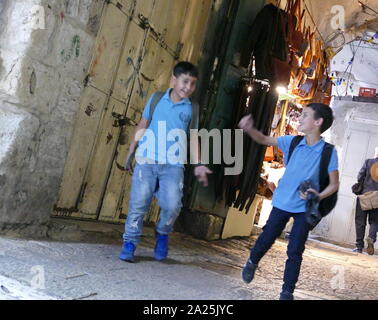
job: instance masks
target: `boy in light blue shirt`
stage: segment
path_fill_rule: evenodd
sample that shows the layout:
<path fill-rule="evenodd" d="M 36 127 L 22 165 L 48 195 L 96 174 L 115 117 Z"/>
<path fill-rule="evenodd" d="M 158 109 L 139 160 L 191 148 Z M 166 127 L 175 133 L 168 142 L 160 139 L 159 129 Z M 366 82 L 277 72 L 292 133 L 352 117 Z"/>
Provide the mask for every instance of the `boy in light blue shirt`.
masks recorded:
<path fill-rule="evenodd" d="M 277 146 L 283 151 L 286 170 L 275 191 L 272 201 L 273 208 L 268 220 L 251 251 L 250 257 L 243 269 L 242 276 L 244 282 L 249 283 L 253 280 L 255 271 L 259 262 L 280 235 L 291 217 L 295 220 L 290 235 L 287 252 L 288 258 L 286 262 L 284 277 L 284 282 L 280 296 L 280 300 L 294 300 L 293 292 L 299 276 L 303 253 L 310 229 L 306 219 L 306 199 L 309 192 L 313 193 L 321 200 L 328 197 L 337 191 L 339 186 L 338 160 L 336 151 L 334 148 L 328 165 L 329 185 L 319 193 L 319 169 L 322 152 L 325 142 L 320 135 L 331 126 L 333 121 L 332 109 L 326 105 L 318 103 L 311 103 L 304 108 L 299 120 L 298 130 L 305 134 L 305 138 L 296 146 L 288 163 L 287 159 L 291 142 L 295 136 L 284 136 L 276 138 L 264 135 L 253 127 L 253 119 L 249 114 L 240 121 L 239 126 L 254 140 L 259 144 Z M 299 187 L 305 180 L 310 180 L 317 189 L 309 189 L 304 193 L 300 192 Z"/>
<path fill-rule="evenodd" d="M 194 65 L 188 62 L 180 62 L 174 67 L 171 82 L 174 86 L 168 90 L 157 103 L 151 119 L 149 114 L 153 97 L 149 99 L 135 132 L 135 137 L 129 148 L 126 160 L 127 164 L 135 153 L 136 164 L 133 173 L 131 190 L 122 248 L 119 259 L 129 262 L 133 262 L 135 249 L 139 242 L 142 231 L 144 217 L 149 209 L 153 195 L 157 197 L 160 209 L 160 216 L 156 226 L 156 243 L 154 253 L 155 259 L 159 261 L 166 259 L 168 252 L 168 234 L 172 231 L 174 223 L 181 211 L 184 180 L 184 166 L 187 157 L 186 138 L 193 113 L 192 103 L 189 98 L 195 90 L 198 77 L 198 70 Z M 212 173 L 207 167 L 199 164 L 194 168 L 194 173 L 200 183 L 208 184 L 207 175 Z M 197 164 L 199 159 L 199 150 L 191 150 L 191 158 Z M 126 166 L 126 170 L 132 171 L 130 167 Z"/>

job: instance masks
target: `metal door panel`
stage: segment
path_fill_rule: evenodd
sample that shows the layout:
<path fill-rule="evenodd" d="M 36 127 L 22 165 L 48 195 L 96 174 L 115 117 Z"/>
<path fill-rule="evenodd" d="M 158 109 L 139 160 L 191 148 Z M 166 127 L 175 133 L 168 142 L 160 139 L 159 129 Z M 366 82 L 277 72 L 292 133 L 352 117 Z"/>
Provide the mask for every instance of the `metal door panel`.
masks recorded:
<path fill-rule="evenodd" d="M 149 20 L 151 25 L 157 33 L 162 34 L 160 35 L 165 36 L 167 34 L 168 28 L 173 31 L 171 33 L 179 31 L 170 28 L 170 23 L 171 25 L 169 13 L 170 13 L 170 7 L 172 6 L 172 2 L 176 2 L 174 1 L 160 0 L 155 0 L 155 1 L 152 13 Z"/>
<path fill-rule="evenodd" d="M 110 2 L 114 5 L 120 10 L 128 16 L 130 17 L 133 11 L 135 4 L 136 0 L 111 0 Z"/>
<path fill-rule="evenodd" d="M 140 14 L 144 16 L 144 17 L 148 19 L 151 17 L 155 0 L 137 0 L 136 3 L 134 16 L 138 17 Z"/>
<path fill-rule="evenodd" d="M 171 49 L 176 50 L 181 38 L 184 26 L 185 21 L 185 17 L 189 4 L 189 0 L 182 0 L 178 1 L 170 1 L 171 5 L 168 9 L 168 19 L 169 23 L 167 29 L 169 30 L 165 36 L 165 42 Z"/>
<path fill-rule="evenodd" d="M 113 155 L 117 144 L 120 131 L 120 127 L 114 127 L 113 124 L 115 119 L 112 115 L 112 111 L 118 113 L 125 108 L 122 103 L 114 99 L 111 99 L 104 114 L 102 123 L 96 143 L 92 158 L 85 181 L 86 188 L 82 196 L 82 200 L 79 206 L 79 210 L 87 216 L 90 215 L 97 216 L 98 209 L 106 186 L 110 169 L 113 162 Z"/>
<path fill-rule="evenodd" d="M 199 59 L 201 52 L 202 45 L 206 34 L 203 30 L 207 30 L 207 24 L 209 16 L 213 2 L 210 0 L 203 0 L 201 1 L 189 1 L 189 6 L 185 18 L 185 23 L 183 28 L 182 35 L 180 42 L 184 44 L 180 59 L 195 62 Z"/>
<path fill-rule="evenodd" d="M 127 116 L 137 122 L 139 122 L 145 105 L 151 94 L 157 90 L 161 90 L 166 89 L 169 84 L 169 79 L 174 61 L 170 54 L 160 47 L 156 41 L 150 36 L 145 45 L 144 52 L 144 56 L 138 77 L 135 81 L 127 112 Z M 127 173 L 122 173 L 117 167 L 113 165 L 101 210 L 99 219 L 103 221 L 123 221 L 126 217 L 131 186 L 131 175 Z M 118 145 L 117 160 L 122 165 L 135 130 L 134 126 L 128 126 L 126 130 L 128 138 L 127 144 L 123 146 Z M 148 214 L 146 216 L 146 221 L 150 221 L 156 219 L 158 207 L 154 201 Z"/>
<path fill-rule="evenodd" d="M 162 61 L 169 63 L 170 59 L 166 58 L 168 54 L 160 46 L 152 37 L 148 37 L 145 46 L 144 54 L 138 78 L 135 83 L 127 112 L 127 116 L 137 122 L 140 120 L 143 110 L 148 99 L 157 88 L 155 84 L 158 78 L 161 81 L 168 78 L 167 75 L 171 70 L 162 70 Z M 123 221 L 125 218 L 127 213 L 129 197 L 131 185 L 131 177 L 127 175 L 124 182 L 123 197 L 116 214 L 118 217 L 118 221 Z M 158 217 L 159 208 L 155 200 L 154 200 L 148 213 L 145 218 L 146 221 L 155 222 Z M 159 82 L 160 89 L 165 89 L 170 84 Z M 115 181 L 111 183 L 119 184 Z"/>
<path fill-rule="evenodd" d="M 127 140 L 125 145 L 118 145 L 115 158 L 113 164 L 109 178 L 100 213 L 99 219 L 103 221 L 118 221 L 122 212 L 122 205 L 124 201 L 123 197 L 127 197 L 126 202 L 128 202 L 131 183 L 131 174 L 121 170 L 117 167 L 116 162 L 123 167 L 125 161 L 129 146 L 133 137 L 136 126 L 128 126 L 124 129 L 126 130 Z"/>
<path fill-rule="evenodd" d="M 96 134 L 104 106 L 107 98 L 105 94 L 92 87 L 86 87 L 81 98 L 80 107 L 77 115 L 75 127 L 73 134 L 70 148 L 66 162 L 66 165 L 59 193 L 59 199 L 56 205 L 60 210 L 55 213 L 65 213 L 67 209 L 75 210 L 78 197 L 80 197 L 80 192 L 87 165 L 89 160 L 96 136 Z"/>
<path fill-rule="evenodd" d="M 155 80 L 153 83 L 153 90 L 156 91 L 162 91 L 167 90 L 170 84 L 170 80 L 172 75 L 172 71 L 174 66 L 176 62 L 170 53 L 169 53 L 165 50 L 161 50 L 157 65 L 158 65 L 158 67 L 156 71 Z"/>
<path fill-rule="evenodd" d="M 94 50 L 94 55 L 89 70 L 89 79 L 88 77 L 89 84 L 107 93 L 108 93 L 113 84 L 115 73 L 121 53 L 126 27 L 129 22 L 127 18 L 117 7 L 110 3 L 106 8 L 103 20 L 99 34 L 97 38 Z"/>
<path fill-rule="evenodd" d="M 117 72 L 116 78 L 113 89 L 113 96 L 121 101 L 128 101 L 128 97 L 131 92 L 137 72 L 139 56 L 140 56 L 140 51 L 144 43 L 145 35 L 146 31 L 134 23 L 130 23 L 128 28 L 125 42 L 125 46 L 120 62 L 119 68 Z"/>
<path fill-rule="evenodd" d="M 139 74 L 134 86 L 134 88 L 127 111 L 127 117 L 132 119 L 137 122 L 138 122 L 144 109 L 145 104 L 152 93 L 154 92 L 153 83 L 156 79 L 156 73 L 158 72 L 159 68 L 158 60 L 162 49 L 156 41 L 152 37 L 148 37 L 146 43 L 141 66 Z"/>
<path fill-rule="evenodd" d="M 194 10 L 194 15 L 200 12 L 204 15 L 203 3 L 211 0 L 194 2 L 187 0 L 174 1 L 164 0 L 111 0 L 104 10 L 101 27 L 94 48 L 94 52 L 89 71 L 88 86 L 82 97 L 83 101 L 82 113 L 88 112 L 90 120 L 81 117 L 77 122 L 62 184 L 60 196 L 57 207 L 63 208 L 63 212 L 73 217 L 99 219 L 103 221 L 122 222 L 126 217 L 131 184 L 131 175 L 119 169 L 115 163 L 122 165 L 136 126 L 127 125 L 125 129 L 128 135 L 127 145 L 117 145 L 120 128 L 113 127 L 112 111 L 123 114 L 137 122 L 139 121 L 147 100 L 154 91 L 167 89 L 174 62 L 174 51 L 182 35 L 183 25 L 189 23 L 188 29 L 193 28 L 202 18 L 195 18 L 187 21 L 187 7 L 190 3 L 192 8 L 198 6 L 198 10 Z M 144 221 L 156 222 L 159 215 L 159 208 L 155 199 Z M 142 25 L 138 13 L 149 19 L 152 26 L 160 35 Z M 186 39 L 191 52 L 199 50 L 198 41 L 194 44 L 188 42 L 197 39 L 197 35 Z M 170 42 L 170 47 L 163 48 L 166 41 Z M 198 26 L 202 36 L 204 25 Z M 127 18 L 133 12 L 133 21 Z M 98 98 L 95 102 L 91 95 Z"/>

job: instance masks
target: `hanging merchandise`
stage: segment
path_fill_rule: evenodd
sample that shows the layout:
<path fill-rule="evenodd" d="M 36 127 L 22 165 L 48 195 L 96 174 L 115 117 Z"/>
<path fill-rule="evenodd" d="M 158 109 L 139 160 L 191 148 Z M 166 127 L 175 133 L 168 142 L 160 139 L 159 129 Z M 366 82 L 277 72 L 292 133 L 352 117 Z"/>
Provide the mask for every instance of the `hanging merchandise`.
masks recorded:
<path fill-rule="evenodd" d="M 271 82 L 278 82 L 283 84 L 288 83 L 290 76 L 290 67 L 288 61 L 288 51 L 286 30 L 287 22 L 287 13 L 283 10 L 277 7 L 272 4 L 268 4 L 258 13 L 252 25 L 249 38 L 241 56 L 241 65 L 247 69 L 253 55 L 255 59 L 256 65 L 256 78 L 263 80 L 265 79 Z"/>
<path fill-rule="evenodd" d="M 288 23 L 288 37 L 290 50 L 300 57 L 302 57 L 307 49 L 309 44 L 307 39 L 305 38 L 304 33 L 301 29 L 302 27 L 302 23 L 305 12 L 305 10 L 301 11 L 301 0 L 296 0 L 295 2 L 292 0 L 287 1 Z"/>
<path fill-rule="evenodd" d="M 245 209 L 247 213 L 252 204 L 257 190 L 261 170 L 266 151 L 266 146 L 260 145 L 250 139 L 244 139 L 243 151 L 244 149 L 243 169 L 242 174 L 235 176 L 229 176 L 225 177 L 226 193 L 225 192 L 226 203 L 228 206 L 237 208 L 241 211 Z M 237 128 L 237 124 L 244 115 L 251 114 L 255 122 L 256 129 L 269 136 L 271 130 L 271 126 L 278 100 L 278 94 L 276 90 L 272 90 L 268 83 L 265 83 L 258 80 L 254 80 L 242 79 L 242 92 L 240 102 L 237 113 L 234 118 L 234 127 Z M 248 91 L 248 87 L 252 84 L 253 91 Z M 246 107 L 246 101 L 248 101 L 247 110 Z"/>

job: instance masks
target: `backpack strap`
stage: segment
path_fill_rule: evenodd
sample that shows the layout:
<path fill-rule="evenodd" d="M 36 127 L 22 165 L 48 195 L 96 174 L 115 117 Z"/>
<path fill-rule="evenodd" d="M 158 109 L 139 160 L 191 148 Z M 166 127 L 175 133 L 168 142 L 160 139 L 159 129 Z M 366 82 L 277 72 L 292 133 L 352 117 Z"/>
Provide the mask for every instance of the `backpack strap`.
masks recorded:
<path fill-rule="evenodd" d="M 150 106 L 148 122 L 148 126 L 151 123 L 152 117 L 157 105 L 163 96 L 164 96 L 165 92 L 157 92 L 155 93 L 154 93 Z"/>
<path fill-rule="evenodd" d="M 319 191 L 321 192 L 328 186 L 329 182 L 329 177 L 328 168 L 331 157 L 333 152 L 334 146 L 328 143 L 325 143 L 322 153 L 320 162 L 319 171 Z M 326 216 L 328 214 L 333 210 L 336 205 L 338 197 L 338 191 L 337 191 L 326 198 L 320 201 L 318 209 L 322 217 Z"/>
<path fill-rule="evenodd" d="M 326 142 L 323 148 L 323 149 L 320 162 L 319 171 L 319 188 L 320 192 L 322 191 L 327 187 L 329 183 L 329 179 L 328 168 L 333 151 L 334 147 L 333 145 Z"/>
<path fill-rule="evenodd" d="M 297 145 L 303 140 L 304 136 L 296 135 L 292 140 L 289 149 L 288 158 L 286 164 L 286 165 L 288 164 L 292 154 Z"/>

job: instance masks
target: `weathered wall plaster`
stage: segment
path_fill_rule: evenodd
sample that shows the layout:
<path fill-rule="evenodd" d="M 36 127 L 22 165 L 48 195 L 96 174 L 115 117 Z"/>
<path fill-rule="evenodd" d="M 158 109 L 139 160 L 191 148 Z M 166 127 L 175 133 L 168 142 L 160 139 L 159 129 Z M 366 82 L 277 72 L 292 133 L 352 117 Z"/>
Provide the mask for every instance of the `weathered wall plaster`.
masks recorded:
<path fill-rule="evenodd" d="M 61 178 L 74 124 L 73 120 L 79 105 L 79 100 L 92 53 L 92 49 L 100 23 L 104 2 L 100 0 L 2 0 L 0 4 L 0 189 L 2 196 L 0 200 L 0 229 L 30 226 L 40 226 L 48 223 L 52 207 L 56 197 Z M 44 229 L 33 229 L 43 234 Z"/>

